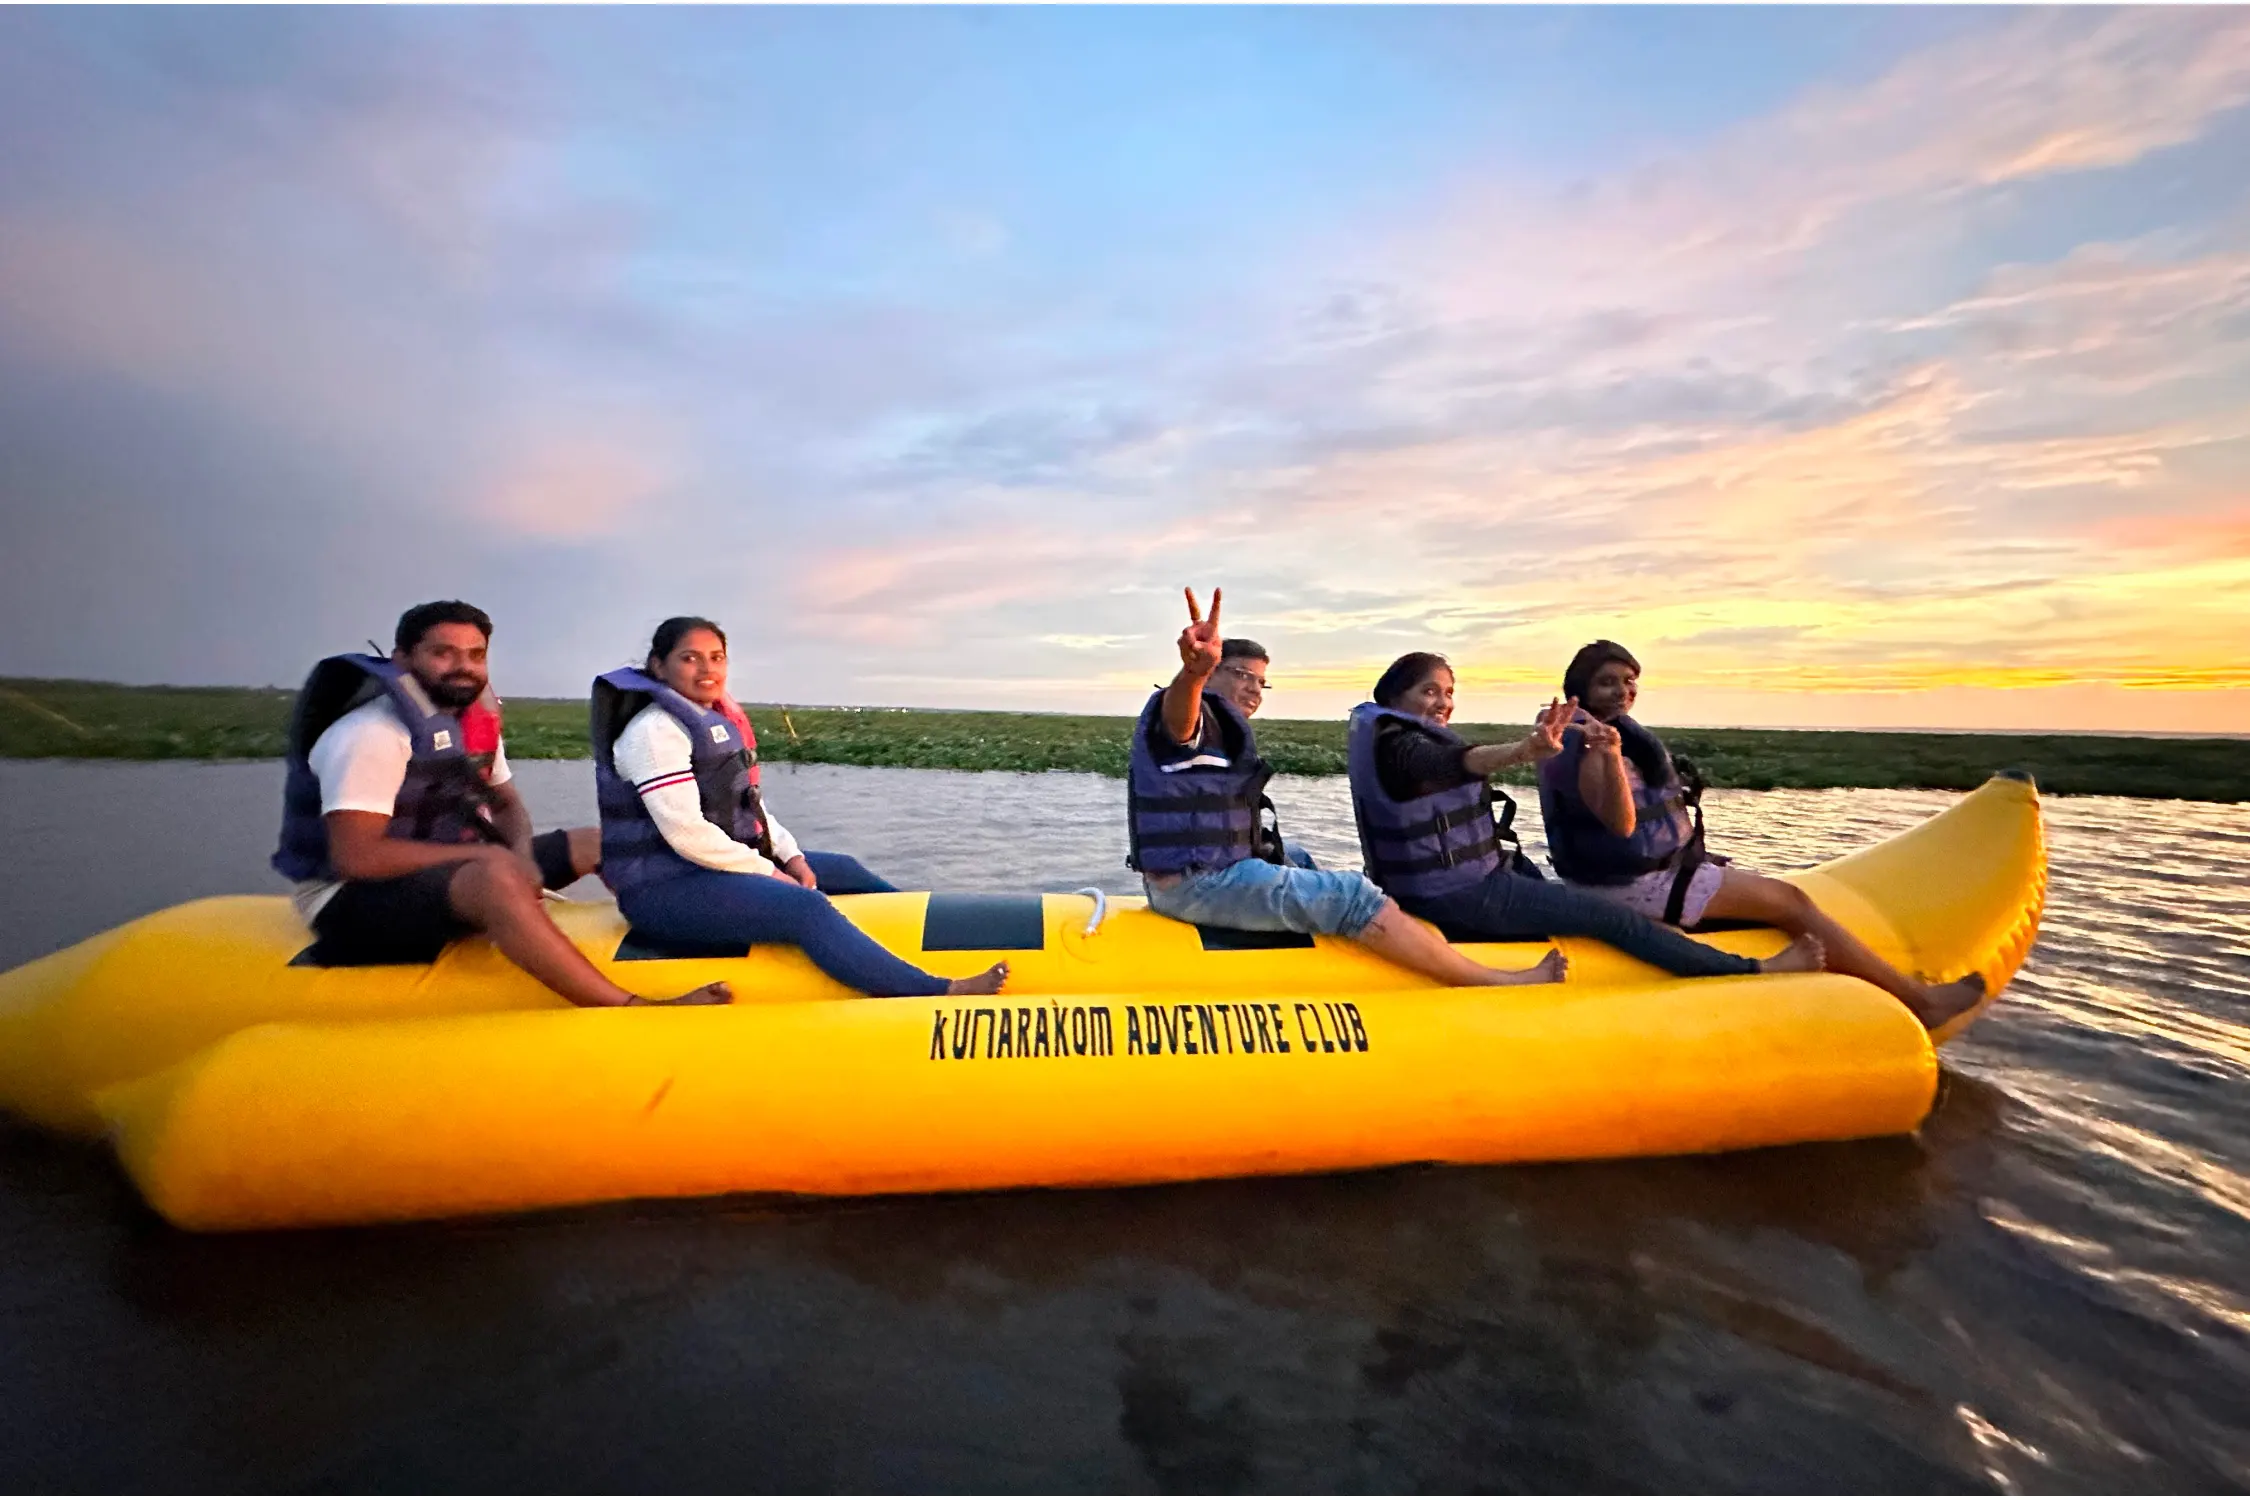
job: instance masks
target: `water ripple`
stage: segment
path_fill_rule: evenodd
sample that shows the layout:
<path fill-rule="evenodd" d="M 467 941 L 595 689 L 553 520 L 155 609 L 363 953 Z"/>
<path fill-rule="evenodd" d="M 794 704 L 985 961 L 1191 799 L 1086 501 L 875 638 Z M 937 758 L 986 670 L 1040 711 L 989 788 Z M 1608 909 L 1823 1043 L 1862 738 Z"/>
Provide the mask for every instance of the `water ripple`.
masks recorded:
<path fill-rule="evenodd" d="M 151 1232 L 98 1155 L 0 1135 L 0 1339 L 0 1489 L 739 1488 L 748 1473 L 797 1489 L 1411 1489 L 2192 1491 L 2250 1489 L 2250 838 L 2237 808 L 2092 797 L 2047 802 L 2052 868 L 2045 927 L 2014 987 L 1945 1057 L 1938 1105 L 1917 1138 L 1690 1159 L 1488 1171 L 1408 1171 L 1103 1193 L 1012 1194 L 750 1211 L 695 1205 L 506 1225 L 219 1241 Z M 275 768 L 0 763 L 0 963 L 15 964 L 153 907 L 224 890 L 269 889 Z M 1127 891 L 1120 783 L 1099 778 L 775 767 L 767 785 L 781 817 L 810 846 L 852 850 L 908 888 Z M 1781 873 L 1851 852 L 1951 805 L 1944 792 L 1713 792 L 1713 844 L 1749 866 Z M 1343 783 L 1282 777 L 1273 788 L 1289 829 L 1330 866 L 1358 860 Z M 542 823 L 587 821 L 594 810 L 586 767 L 528 762 L 517 773 Z M 521 1443 L 463 1443 L 460 1412 L 542 1411 Z M 1540 853 L 1535 801 L 1524 799 L 1526 843 Z"/>

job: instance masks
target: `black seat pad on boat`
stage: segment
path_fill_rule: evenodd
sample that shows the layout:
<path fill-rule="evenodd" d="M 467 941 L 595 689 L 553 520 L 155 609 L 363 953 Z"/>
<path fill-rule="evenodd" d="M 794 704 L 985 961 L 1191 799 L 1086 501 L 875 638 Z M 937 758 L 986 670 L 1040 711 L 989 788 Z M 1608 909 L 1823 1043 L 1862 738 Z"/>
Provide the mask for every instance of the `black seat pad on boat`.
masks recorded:
<path fill-rule="evenodd" d="M 369 958 L 340 955 L 321 941 L 317 940 L 296 954 L 289 962 L 290 967 L 348 968 L 375 967 L 427 967 L 441 955 L 446 945 L 441 942 L 424 956 Z"/>
<path fill-rule="evenodd" d="M 1292 932 L 1253 931 L 1199 924 L 1197 928 L 1203 951 L 1253 951 L 1287 949 L 1308 949 L 1316 946 L 1311 935 Z"/>
<path fill-rule="evenodd" d="M 671 943 L 630 929 L 617 947 L 614 958 L 617 962 L 631 961 L 739 959 L 748 956 L 752 946 L 742 942 L 721 943 Z"/>
<path fill-rule="evenodd" d="M 1045 925 L 1041 895 L 965 895 L 931 894 L 926 906 L 922 943 L 924 952 L 957 951 L 1037 951 L 1045 948 Z"/>

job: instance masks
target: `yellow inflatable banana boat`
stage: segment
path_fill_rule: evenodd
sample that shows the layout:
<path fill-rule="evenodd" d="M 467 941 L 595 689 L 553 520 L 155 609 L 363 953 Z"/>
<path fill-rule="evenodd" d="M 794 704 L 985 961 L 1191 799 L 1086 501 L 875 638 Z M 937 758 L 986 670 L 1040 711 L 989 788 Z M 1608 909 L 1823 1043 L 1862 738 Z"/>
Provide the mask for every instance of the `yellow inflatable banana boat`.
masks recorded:
<path fill-rule="evenodd" d="M 329 969 L 280 898 L 218 898 L 162 912 L 0 977 L 0 1106 L 60 1130 L 109 1133 L 143 1193 L 176 1224 L 215 1229 L 407 1219 L 652 1197 L 751 1192 L 837 1194 L 1125 1183 L 1431 1161 L 1494 1162 L 1693 1152 L 1912 1131 L 1935 1095 L 1933 1042 L 1898 1004 L 1861 982 L 1832 975 L 1677 981 L 1593 943 L 1571 942 L 1568 984 L 1494 991 L 1443 990 L 1348 943 L 1203 930 L 1159 918 L 1131 899 L 914 895 L 840 898 L 850 918 L 903 957 L 952 975 L 1010 960 L 1009 993 L 978 1001 L 851 999 L 792 950 L 679 956 L 637 942 L 608 904 L 558 908 L 573 941 L 625 986 L 653 994 L 724 977 L 739 999 L 725 1009 L 573 1011 L 473 939 L 426 966 Z M 1887 958 L 1938 980 L 1978 972 L 1996 994 L 2035 937 L 2046 876 L 2037 794 L 2027 780 L 1998 778 L 1919 829 L 1792 879 Z M 1752 955 L 1778 951 L 1778 933 L 1745 930 L 1707 940 Z M 1488 963 L 1528 964 L 1538 944 L 1473 946 Z"/>

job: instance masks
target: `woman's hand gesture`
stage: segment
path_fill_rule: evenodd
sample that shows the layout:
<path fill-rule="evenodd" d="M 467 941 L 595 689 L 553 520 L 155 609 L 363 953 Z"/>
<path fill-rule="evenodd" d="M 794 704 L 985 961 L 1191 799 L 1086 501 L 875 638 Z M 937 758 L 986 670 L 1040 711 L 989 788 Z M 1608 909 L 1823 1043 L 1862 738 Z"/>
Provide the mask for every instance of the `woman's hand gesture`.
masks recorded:
<path fill-rule="evenodd" d="M 1622 740 L 1620 732 L 1612 725 L 1589 716 L 1577 726 L 1583 731 L 1589 751 L 1598 754 L 1621 754 Z"/>
<path fill-rule="evenodd" d="M 1223 590 L 1214 587 L 1208 621 L 1201 614 L 1194 592 L 1191 588 L 1184 591 L 1191 621 L 1177 641 L 1184 670 L 1197 677 L 1208 677 L 1218 668 L 1222 656 L 1222 639 L 1219 626 Z"/>
<path fill-rule="evenodd" d="M 1539 714 L 1533 730 L 1523 743 L 1532 761 L 1543 761 L 1561 753 L 1563 736 L 1578 712 L 1578 700 L 1574 697 L 1566 701 L 1554 700 Z"/>

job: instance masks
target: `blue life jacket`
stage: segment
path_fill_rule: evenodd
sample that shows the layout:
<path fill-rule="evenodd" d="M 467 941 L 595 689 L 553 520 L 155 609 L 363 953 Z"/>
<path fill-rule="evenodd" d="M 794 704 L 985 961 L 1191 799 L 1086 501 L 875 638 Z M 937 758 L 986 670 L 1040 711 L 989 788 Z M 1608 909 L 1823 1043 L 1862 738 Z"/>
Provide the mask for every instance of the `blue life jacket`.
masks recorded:
<path fill-rule="evenodd" d="M 1262 816 L 1272 806 L 1263 793 L 1273 770 L 1258 754 L 1250 722 L 1233 704 L 1214 694 L 1203 694 L 1200 711 L 1220 728 L 1220 750 L 1187 754 L 1167 769 L 1156 757 L 1154 735 L 1169 736 L 1163 725 L 1163 690 L 1157 691 L 1145 707 L 1133 731 L 1127 779 L 1131 867 L 1147 875 L 1222 869 L 1253 857 L 1280 863 L 1282 856 L 1278 828 L 1267 829 Z"/>
<path fill-rule="evenodd" d="M 412 750 L 407 772 L 396 798 L 386 837 L 420 842 L 470 843 L 499 838 L 489 819 L 490 791 L 484 779 L 490 755 L 472 754 L 460 717 L 437 707 L 412 673 L 381 657 L 347 654 L 318 662 L 297 697 L 288 734 L 283 817 L 279 845 L 270 863 L 292 881 L 335 879 L 318 778 L 310 767 L 310 753 L 321 734 L 349 712 L 386 694 L 410 734 Z"/>
<path fill-rule="evenodd" d="M 1631 836 L 1616 836 L 1584 800 L 1578 787 L 1586 749 L 1585 731 L 1575 727 L 1565 732 L 1562 752 L 1542 765 L 1540 773 L 1541 808 L 1554 867 L 1565 880 L 1585 885 L 1623 885 L 1656 871 L 1673 870 L 1702 858 L 1699 799 L 1680 774 L 1658 738 L 1627 715 L 1613 721 L 1642 782 L 1633 792 L 1636 826 Z"/>
<path fill-rule="evenodd" d="M 1501 832 L 1495 822 L 1492 789 L 1480 778 L 1435 793 L 1403 801 L 1393 799 L 1384 788 L 1375 763 L 1379 727 L 1388 719 L 1412 725 L 1452 745 L 1467 743 L 1442 723 L 1366 702 L 1353 709 L 1348 736 L 1348 774 L 1367 875 L 1388 894 L 1405 901 L 1429 900 L 1474 887 L 1502 865 Z"/>
<path fill-rule="evenodd" d="M 705 818 L 736 840 L 771 858 L 772 846 L 756 781 L 754 751 L 725 714 L 701 707 L 636 668 L 622 668 L 598 676 L 592 685 L 591 733 L 601 831 L 601 877 L 614 892 L 704 869 L 673 850 L 648 812 L 638 790 L 615 771 L 614 745 L 632 719 L 653 701 L 689 734 L 692 768 Z"/>

